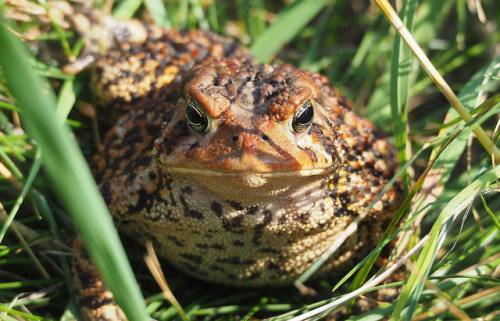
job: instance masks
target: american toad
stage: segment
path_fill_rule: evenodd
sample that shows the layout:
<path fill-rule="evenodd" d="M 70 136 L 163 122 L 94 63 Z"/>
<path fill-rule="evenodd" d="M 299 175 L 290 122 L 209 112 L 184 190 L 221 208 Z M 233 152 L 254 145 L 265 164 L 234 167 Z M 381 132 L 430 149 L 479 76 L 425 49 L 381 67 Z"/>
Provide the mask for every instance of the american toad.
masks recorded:
<path fill-rule="evenodd" d="M 107 17 L 92 20 L 86 29 L 89 48 L 105 33 L 107 50 L 101 57 L 91 50 L 78 63 L 89 60 L 93 66 L 93 82 L 101 109 L 99 113 L 114 124 L 106 135 L 95 161 L 96 175 L 100 189 L 119 229 L 139 242 L 152 241 L 158 254 L 186 273 L 204 280 L 236 286 L 282 285 L 291 283 L 328 249 L 336 238 L 376 197 L 396 171 L 397 163 L 394 147 L 388 143 L 384 134 L 376 130 L 371 122 L 356 115 L 348 101 L 329 85 L 326 77 L 287 65 L 256 64 L 246 50 L 231 40 L 204 31 L 178 32 L 135 21 L 119 22 Z M 319 273 L 348 268 L 361 259 L 377 243 L 402 200 L 402 189 L 397 183 L 379 200 L 354 234 L 332 256 Z"/>

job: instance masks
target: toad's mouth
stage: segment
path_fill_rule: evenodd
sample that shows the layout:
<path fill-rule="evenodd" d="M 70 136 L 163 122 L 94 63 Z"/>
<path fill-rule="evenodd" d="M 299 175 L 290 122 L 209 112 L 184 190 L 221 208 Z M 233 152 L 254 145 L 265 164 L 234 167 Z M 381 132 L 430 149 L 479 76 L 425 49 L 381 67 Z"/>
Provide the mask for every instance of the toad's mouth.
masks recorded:
<path fill-rule="evenodd" d="M 266 179 L 289 177 L 308 177 L 325 175 L 334 170 L 338 161 L 338 156 L 332 148 L 328 149 L 322 148 L 318 142 L 307 142 L 300 145 L 290 139 L 271 145 L 269 138 L 267 141 L 258 141 L 252 148 L 246 147 L 237 148 L 226 142 L 215 142 L 203 144 L 196 140 L 180 143 L 173 147 L 161 140 L 156 140 L 153 155 L 160 169 L 165 173 L 184 175 L 193 175 L 205 177 L 205 179 L 212 177 L 238 178 L 243 177 L 255 177 Z"/>
<path fill-rule="evenodd" d="M 192 159 L 188 157 L 166 157 L 162 154 L 158 154 L 156 160 L 159 168 L 165 173 L 175 175 L 184 175 L 204 177 L 205 179 L 209 179 L 217 177 L 221 178 L 234 178 L 238 179 L 250 177 L 265 180 L 269 179 L 311 177 L 328 175 L 336 169 L 333 157 L 324 157 L 324 161 L 311 162 L 309 158 L 305 159 L 295 158 L 267 158 L 244 154 L 240 157 L 231 157 L 211 159 Z"/>

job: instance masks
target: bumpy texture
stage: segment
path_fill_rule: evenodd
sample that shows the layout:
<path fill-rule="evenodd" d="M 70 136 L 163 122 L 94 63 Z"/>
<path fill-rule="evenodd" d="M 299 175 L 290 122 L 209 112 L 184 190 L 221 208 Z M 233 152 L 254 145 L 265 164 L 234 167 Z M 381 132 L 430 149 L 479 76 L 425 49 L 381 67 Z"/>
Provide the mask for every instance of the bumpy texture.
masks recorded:
<path fill-rule="evenodd" d="M 201 279 L 236 286 L 282 285 L 291 283 L 325 252 L 340 233 L 373 202 L 395 172 L 397 164 L 394 148 L 388 143 L 384 134 L 376 130 L 371 122 L 356 115 L 348 102 L 329 86 L 326 77 L 287 65 L 256 64 L 245 49 L 228 39 L 203 31 L 182 32 L 167 30 L 136 21 L 118 22 L 108 17 L 98 19 L 88 28 L 94 36 L 88 36 L 88 47 L 100 47 L 95 44 L 99 28 L 106 30 L 105 52 L 102 56 L 92 51 L 67 70 L 90 61 L 94 64 L 93 86 L 101 107 L 99 114 L 115 124 L 106 135 L 95 161 L 96 175 L 102 193 L 119 229 L 140 242 L 151 240 L 157 253 L 185 272 Z M 378 200 L 359 228 L 328 261 L 321 271 L 346 270 L 375 246 L 402 200 L 402 189 L 397 183 Z"/>
<path fill-rule="evenodd" d="M 246 56 L 235 58 L 207 58 L 194 67 L 185 75 L 178 73 L 172 79 L 181 78 L 182 89 L 175 84 L 150 98 L 148 94 L 134 99 L 140 103 L 119 119 L 106 136 L 97 163 L 101 191 L 119 228 L 141 242 L 152 239 L 158 253 L 189 274 L 206 280 L 241 286 L 274 285 L 290 283 L 309 267 L 331 244 L 339 233 L 370 204 L 395 172 L 396 160 L 393 149 L 382 134 L 374 130 L 372 123 L 355 115 L 344 98 L 336 96 L 324 77 L 299 70 L 289 65 L 280 66 L 258 65 Z M 376 204 L 356 235 L 352 236 L 331 259 L 325 270 L 333 267 L 346 268 L 365 254 L 378 241 L 401 199 L 401 190 L 397 187 L 390 189 Z M 186 110 L 194 102 L 206 114 L 210 127 L 207 132 L 199 133 L 192 129 L 186 120 Z M 292 125 L 298 110 L 307 104 L 311 105 L 314 112 L 312 121 L 301 133 L 294 132 Z M 108 82 L 107 70 L 116 73 L 113 64 L 97 70 L 98 80 Z M 145 78 L 141 72 L 134 75 L 139 83 Z M 120 103 L 128 91 L 117 95 Z M 116 53 L 112 51 L 102 60 L 111 62 L 107 57 Z M 122 78 L 118 77 L 111 81 L 118 84 Z M 144 65 L 157 64 L 146 59 Z"/>

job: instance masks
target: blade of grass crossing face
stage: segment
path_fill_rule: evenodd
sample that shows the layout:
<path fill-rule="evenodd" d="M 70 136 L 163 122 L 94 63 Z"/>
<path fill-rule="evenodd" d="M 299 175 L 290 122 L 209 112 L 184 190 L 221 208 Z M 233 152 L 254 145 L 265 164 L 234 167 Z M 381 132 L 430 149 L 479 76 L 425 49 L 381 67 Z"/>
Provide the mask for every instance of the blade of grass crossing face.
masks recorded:
<path fill-rule="evenodd" d="M 258 61 L 267 61 L 281 49 L 283 45 L 295 37 L 301 31 L 303 27 L 317 15 L 327 2 L 327 0 L 296 0 L 287 5 L 279 14 L 274 22 L 268 28 L 251 46 L 251 51 Z"/>
<path fill-rule="evenodd" d="M 0 65 L 12 93 L 23 112 L 22 116 L 30 134 L 38 143 L 42 151 L 43 164 L 52 180 L 56 190 L 68 209 L 79 228 L 93 258 L 115 296 L 117 301 L 123 308 L 130 320 L 147 320 L 148 316 L 139 289 L 125 255 L 112 221 L 107 213 L 106 207 L 93 180 L 89 169 L 76 143 L 73 139 L 68 128 L 59 123 L 55 111 L 56 101 L 51 91 L 47 91 L 41 78 L 35 74 L 32 68 L 26 61 L 30 55 L 25 46 L 4 27 L 4 19 L 0 12 Z"/>

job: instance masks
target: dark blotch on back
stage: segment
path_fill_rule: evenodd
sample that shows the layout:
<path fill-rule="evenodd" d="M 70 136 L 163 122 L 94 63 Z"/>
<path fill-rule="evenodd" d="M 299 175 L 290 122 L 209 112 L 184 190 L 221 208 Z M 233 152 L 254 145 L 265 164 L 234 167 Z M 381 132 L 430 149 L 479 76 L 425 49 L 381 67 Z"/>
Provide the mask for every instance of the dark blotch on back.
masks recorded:
<path fill-rule="evenodd" d="M 340 201 L 343 207 L 345 207 L 349 204 L 351 200 L 349 194 L 346 192 L 345 192 L 338 195 Z"/>
<path fill-rule="evenodd" d="M 202 213 L 199 211 L 194 210 L 190 209 L 183 195 L 180 195 L 179 198 L 180 201 L 183 206 L 185 216 L 193 218 L 200 220 L 202 220 L 204 217 L 203 213 Z"/>
<path fill-rule="evenodd" d="M 215 216 L 222 217 L 223 213 L 223 209 L 221 204 L 215 201 L 211 203 L 211 207 L 212 211 L 217 215 Z"/>
<path fill-rule="evenodd" d="M 180 257 L 181 256 L 186 259 L 196 264 L 201 264 L 203 261 L 202 257 L 198 255 L 196 255 L 189 253 L 180 253 Z"/>
<path fill-rule="evenodd" d="M 161 149 L 165 154 L 167 156 L 171 154 L 173 150 L 173 147 L 177 145 L 179 139 L 186 136 L 189 136 L 190 134 L 188 127 L 185 121 L 179 121 L 175 126 L 173 129 L 171 134 L 164 138 L 164 140 L 161 145 Z"/>
<path fill-rule="evenodd" d="M 239 211 L 244 209 L 243 205 L 240 203 L 236 201 L 231 201 L 231 200 L 227 202 L 235 209 Z"/>

